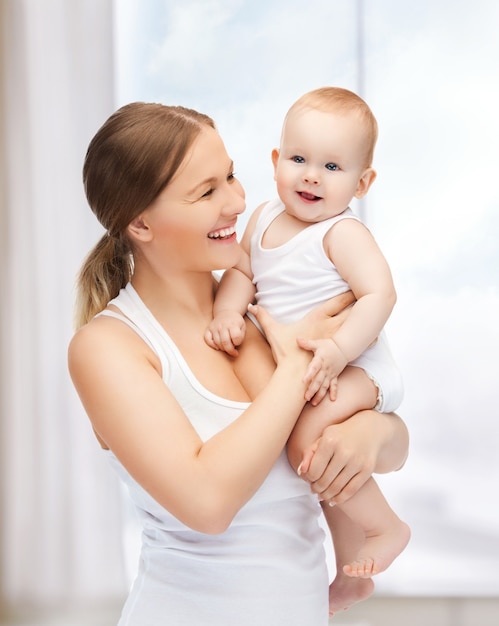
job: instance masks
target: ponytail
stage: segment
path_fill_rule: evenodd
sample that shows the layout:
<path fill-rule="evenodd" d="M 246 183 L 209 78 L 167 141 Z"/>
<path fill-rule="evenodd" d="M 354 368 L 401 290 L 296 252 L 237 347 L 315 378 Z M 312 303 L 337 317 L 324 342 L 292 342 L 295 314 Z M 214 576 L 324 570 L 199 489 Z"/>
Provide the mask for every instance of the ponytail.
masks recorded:
<path fill-rule="evenodd" d="M 120 290 L 130 281 L 133 271 L 133 257 L 127 238 L 115 237 L 105 234 L 89 254 L 85 260 L 78 275 L 76 287 L 75 324 L 76 330 L 89 322 L 95 315 L 103 310 L 111 300 L 117 296 Z"/>

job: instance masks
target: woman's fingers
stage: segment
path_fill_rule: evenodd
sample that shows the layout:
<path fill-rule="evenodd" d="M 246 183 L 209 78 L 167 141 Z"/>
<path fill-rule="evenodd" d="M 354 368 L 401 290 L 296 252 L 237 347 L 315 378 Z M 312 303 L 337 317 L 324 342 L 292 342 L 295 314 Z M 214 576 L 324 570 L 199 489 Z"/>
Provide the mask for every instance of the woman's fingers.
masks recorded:
<path fill-rule="evenodd" d="M 312 490 L 319 495 L 321 499 L 328 501 L 332 499 L 338 503 L 344 502 L 354 495 L 357 491 L 371 475 L 369 469 L 356 452 L 341 446 L 335 437 L 336 431 L 333 430 L 329 435 L 325 435 L 317 440 L 313 457 L 308 465 L 305 477 L 311 484 Z"/>
<path fill-rule="evenodd" d="M 316 444 L 309 447 L 304 451 L 303 455 L 303 459 L 298 467 L 297 472 L 299 476 L 305 476 L 309 470 L 310 464 L 315 453 L 316 448 Z"/>
<path fill-rule="evenodd" d="M 352 291 L 348 291 L 332 298 L 314 309 L 315 313 L 324 315 L 328 317 L 332 317 L 336 315 L 355 302 L 355 298 Z"/>
<path fill-rule="evenodd" d="M 278 364 L 283 358 L 288 357 L 293 354 L 296 357 L 299 353 L 301 358 L 303 358 L 304 364 L 304 372 L 308 363 L 308 353 L 300 349 L 296 342 L 296 337 L 293 326 L 288 324 L 281 324 L 275 321 L 267 311 L 259 305 L 250 305 L 248 309 L 256 318 L 259 324 L 260 324 L 271 347 L 275 362 Z"/>
<path fill-rule="evenodd" d="M 358 473 L 351 475 L 347 472 L 340 472 L 336 479 L 323 491 L 317 491 L 320 499 L 328 503 L 341 504 L 350 499 L 362 486 L 366 481 L 368 477 L 361 473 Z M 314 485 L 312 483 L 312 488 L 315 492 Z"/>

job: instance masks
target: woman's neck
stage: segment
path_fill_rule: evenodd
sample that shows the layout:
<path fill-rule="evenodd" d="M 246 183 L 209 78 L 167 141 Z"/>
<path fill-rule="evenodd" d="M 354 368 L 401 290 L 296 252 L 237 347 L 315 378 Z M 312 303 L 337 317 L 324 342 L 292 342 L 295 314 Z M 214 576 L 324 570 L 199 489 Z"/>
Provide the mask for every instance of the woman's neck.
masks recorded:
<path fill-rule="evenodd" d="M 142 270 L 139 264 L 135 269 L 131 282 L 133 286 L 150 311 L 160 320 L 179 315 L 195 316 L 210 321 L 212 317 L 213 304 L 216 288 L 216 280 L 210 272 L 200 273 L 193 273 L 171 274 L 165 276 Z"/>

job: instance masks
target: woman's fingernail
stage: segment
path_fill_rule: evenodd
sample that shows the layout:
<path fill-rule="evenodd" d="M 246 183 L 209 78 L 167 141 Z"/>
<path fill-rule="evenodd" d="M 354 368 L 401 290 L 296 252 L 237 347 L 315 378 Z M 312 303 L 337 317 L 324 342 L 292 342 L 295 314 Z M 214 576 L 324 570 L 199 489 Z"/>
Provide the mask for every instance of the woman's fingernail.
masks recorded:
<path fill-rule="evenodd" d="M 297 469 L 297 475 L 300 476 L 301 476 L 302 470 L 302 463 L 300 463 Z"/>

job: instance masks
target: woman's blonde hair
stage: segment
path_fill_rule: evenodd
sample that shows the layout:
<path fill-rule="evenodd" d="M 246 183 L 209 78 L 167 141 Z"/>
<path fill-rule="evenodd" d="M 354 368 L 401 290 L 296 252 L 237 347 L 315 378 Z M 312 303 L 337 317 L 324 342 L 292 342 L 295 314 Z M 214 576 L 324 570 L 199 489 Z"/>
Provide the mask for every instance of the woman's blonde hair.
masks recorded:
<path fill-rule="evenodd" d="M 75 324 L 77 329 L 89 321 L 109 303 L 129 281 L 133 273 L 133 250 L 127 234 L 127 226 L 149 206 L 168 184 L 178 169 L 195 139 L 204 127 L 216 128 L 210 117 L 188 108 L 150 103 L 135 102 L 124 106 L 115 112 L 102 126 L 89 144 L 83 168 L 83 180 L 86 195 L 89 205 L 106 232 L 86 258 L 78 275 L 75 312 Z"/>
<path fill-rule="evenodd" d="M 296 111 L 307 108 L 315 109 L 327 113 L 334 113 L 342 115 L 353 114 L 358 116 L 359 122 L 364 125 L 366 133 L 366 166 L 371 166 L 375 147 L 378 136 L 378 127 L 376 119 L 370 108 L 364 100 L 353 92 L 346 89 L 332 86 L 326 86 L 306 93 L 302 96 L 292 105 L 287 114 L 286 118 Z"/>

